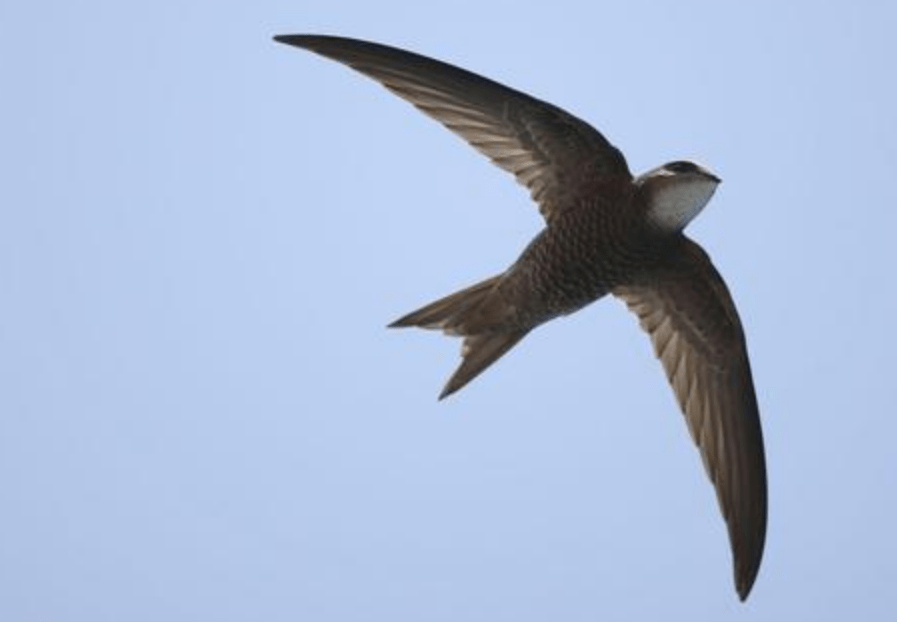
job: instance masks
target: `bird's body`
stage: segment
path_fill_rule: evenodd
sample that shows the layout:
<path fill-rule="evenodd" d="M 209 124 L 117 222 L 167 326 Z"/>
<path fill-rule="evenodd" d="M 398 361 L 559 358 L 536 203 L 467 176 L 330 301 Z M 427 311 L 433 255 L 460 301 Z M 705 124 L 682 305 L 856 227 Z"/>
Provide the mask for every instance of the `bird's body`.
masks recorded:
<path fill-rule="evenodd" d="M 561 315 L 572 313 L 609 293 L 623 299 L 650 334 L 716 490 L 734 552 L 736 588 L 745 599 L 757 574 L 765 540 L 767 501 L 765 461 L 759 416 L 741 323 L 727 288 L 703 250 L 681 231 L 708 202 L 720 180 L 710 172 L 690 162 L 675 161 L 633 178 L 621 153 L 591 126 L 554 106 L 457 67 L 395 48 L 340 37 L 289 35 L 275 40 L 310 50 L 346 64 L 376 80 L 447 127 L 513 175 L 528 188 L 548 224 L 505 272 L 430 304 L 397 320 L 391 326 L 421 326 L 463 337 L 462 363 L 447 383 L 441 398 L 463 387 L 539 325 Z"/>

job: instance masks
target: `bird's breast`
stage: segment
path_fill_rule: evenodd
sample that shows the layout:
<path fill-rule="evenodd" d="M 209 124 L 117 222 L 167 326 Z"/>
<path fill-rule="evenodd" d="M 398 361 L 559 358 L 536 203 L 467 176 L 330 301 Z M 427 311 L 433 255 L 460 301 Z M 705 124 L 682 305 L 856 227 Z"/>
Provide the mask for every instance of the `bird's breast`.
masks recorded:
<path fill-rule="evenodd" d="M 628 281 L 647 264 L 651 262 L 654 253 L 652 242 L 632 220 L 624 216 L 604 213 L 598 215 L 572 212 L 552 222 L 525 249 L 518 260 L 508 271 L 500 287 L 502 296 L 512 304 L 523 324 L 534 324 L 575 311 L 605 295 L 615 286 Z"/>

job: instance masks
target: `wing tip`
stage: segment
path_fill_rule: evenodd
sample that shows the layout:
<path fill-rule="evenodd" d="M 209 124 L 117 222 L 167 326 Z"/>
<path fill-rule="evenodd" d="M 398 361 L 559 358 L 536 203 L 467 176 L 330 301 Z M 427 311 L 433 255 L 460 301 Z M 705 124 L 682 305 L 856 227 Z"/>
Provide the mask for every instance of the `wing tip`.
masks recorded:
<path fill-rule="evenodd" d="M 280 43 L 297 47 L 306 47 L 311 40 L 315 38 L 315 35 L 293 34 L 281 34 L 272 36 L 273 41 Z"/>
<path fill-rule="evenodd" d="M 745 602 L 752 590 L 759 572 L 762 560 L 765 541 L 765 524 L 760 538 L 759 543 L 755 543 L 751 548 L 751 553 L 746 559 L 736 551 L 735 556 L 734 573 L 735 585 L 740 601 Z"/>

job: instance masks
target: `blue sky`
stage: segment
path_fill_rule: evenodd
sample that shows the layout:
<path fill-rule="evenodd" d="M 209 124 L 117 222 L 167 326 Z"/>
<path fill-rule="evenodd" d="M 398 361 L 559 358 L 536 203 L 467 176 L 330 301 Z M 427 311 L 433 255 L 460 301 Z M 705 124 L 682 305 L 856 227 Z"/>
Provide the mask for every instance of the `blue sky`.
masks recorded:
<path fill-rule="evenodd" d="M 0 620 L 518 621 L 620 619 L 890 619 L 897 576 L 894 346 L 897 107 L 893 76 L 895 9 L 888 3 L 553 2 L 547 5 L 459 0 L 447 4 L 384 2 L 7 3 L 0 10 L 0 293 Z M 713 201 L 689 228 L 728 281 L 745 325 L 765 431 L 770 487 L 770 520 L 765 559 L 751 598 L 741 605 L 733 589 L 729 548 L 715 498 L 648 340 L 620 302 L 610 299 L 541 328 L 470 386 L 442 403 L 435 398 L 458 361 L 459 342 L 425 331 L 389 331 L 384 325 L 419 305 L 504 269 L 543 224 L 524 190 L 462 142 L 385 90 L 332 62 L 271 42 L 271 35 L 295 32 L 337 33 L 390 43 L 458 64 L 564 107 L 592 123 L 625 153 L 634 172 L 680 157 L 698 160 L 725 179 Z"/>

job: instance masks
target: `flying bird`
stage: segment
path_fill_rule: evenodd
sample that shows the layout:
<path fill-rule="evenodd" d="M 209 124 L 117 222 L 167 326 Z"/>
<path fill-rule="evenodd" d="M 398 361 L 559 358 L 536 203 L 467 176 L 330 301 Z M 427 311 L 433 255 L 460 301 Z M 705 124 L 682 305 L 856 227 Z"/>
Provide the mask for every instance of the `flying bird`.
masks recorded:
<path fill-rule="evenodd" d="M 378 82 L 448 128 L 517 179 L 531 194 L 547 224 L 506 271 L 427 305 L 393 322 L 390 326 L 435 329 L 463 338 L 462 362 L 446 384 L 440 400 L 463 387 L 542 323 L 578 310 L 610 293 L 624 301 L 650 336 L 715 489 L 732 548 L 735 586 L 742 601 L 749 595 L 759 569 L 765 541 L 767 514 L 767 481 L 761 425 L 742 325 L 727 287 L 704 250 L 682 232 L 686 226 L 707 204 L 721 180 L 712 172 L 690 161 L 673 161 L 633 177 L 621 152 L 586 122 L 553 105 L 463 69 L 418 54 L 370 42 L 332 36 L 288 35 L 274 37 L 279 42 L 308 50 L 344 64 Z"/>

